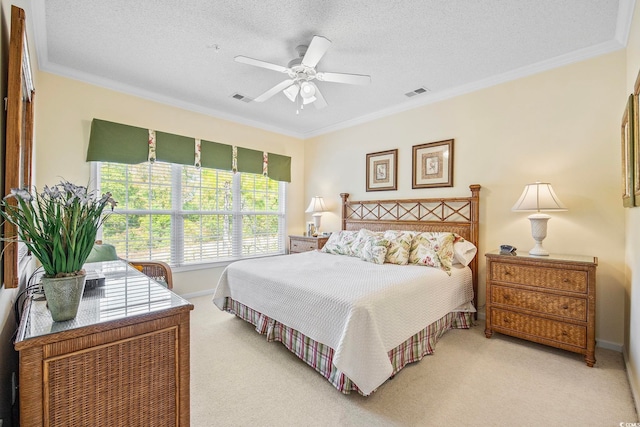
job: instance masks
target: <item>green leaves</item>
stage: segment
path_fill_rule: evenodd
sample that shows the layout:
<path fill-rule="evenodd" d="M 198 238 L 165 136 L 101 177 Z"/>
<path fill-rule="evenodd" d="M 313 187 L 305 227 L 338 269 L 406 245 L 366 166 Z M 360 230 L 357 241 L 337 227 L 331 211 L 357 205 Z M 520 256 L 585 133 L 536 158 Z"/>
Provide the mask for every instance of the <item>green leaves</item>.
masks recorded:
<path fill-rule="evenodd" d="M 81 270 L 93 246 L 98 229 L 110 215 L 102 215 L 104 209 L 108 204 L 113 211 L 116 203 L 109 192 L 98 198 L 95 192 L 89 192 L 86 187 L 78 186 L 63 180 L 60 184 L 52 187 L 45 187 L 43 192 L 31 194 L 27 189 L 13 189 L 0 203 L 0 216 L 16 227 L 18 236 L 5 236 L 0 240 L 24 242 L 28 248 L 40 262 L 47 277 L 59 277 Z"/>

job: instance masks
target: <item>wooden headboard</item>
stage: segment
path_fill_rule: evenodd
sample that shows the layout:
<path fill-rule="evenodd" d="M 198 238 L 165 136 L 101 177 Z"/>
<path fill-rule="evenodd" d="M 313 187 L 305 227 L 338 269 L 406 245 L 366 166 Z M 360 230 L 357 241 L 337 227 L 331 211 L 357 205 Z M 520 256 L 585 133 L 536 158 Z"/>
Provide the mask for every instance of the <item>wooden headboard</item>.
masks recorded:
<path fill-rule="evenodd" d="M 352 201 L 348 200 L 349 193 L 341 193 L 342 203 L 342 230 L 358 230 L 362 228 L 374 231 L 395 230 L 426 231 L 444 231 L 455 232 L 469 241 L 479 248 L 479 194 L 481 185 L 470 185 L 471 197 L 440 198 L 422 199 Z M 472 271 L 474 298 L 474 305 L 477 309 L 478 281 L 478 253 L 469 265 Z"/>

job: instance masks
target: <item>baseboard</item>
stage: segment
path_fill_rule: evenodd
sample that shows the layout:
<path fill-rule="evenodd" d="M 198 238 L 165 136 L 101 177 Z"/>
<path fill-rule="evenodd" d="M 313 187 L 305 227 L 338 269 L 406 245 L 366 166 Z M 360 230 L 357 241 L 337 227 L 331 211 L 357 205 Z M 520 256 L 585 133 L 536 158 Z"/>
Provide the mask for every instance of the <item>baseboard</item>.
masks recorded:
<path fill-rule="evenodd" d="M 640 408 L 640 396 L 637 389 L 636 390 L 635 382 L 632 377 L 632 370 L 628 360 L 626 352 L 622 351 L 625 365 L 625 368 L 628 380 L 629 385 L 631 390 L 632 398 L 634 402 L 637 417 L 640 419 L 639 413 L 638 412 L 638 408 Z"/>
<path fill-rule="evenodd" d="M 207 295 L 212 295 L 215 291 L 215 289 L 209 289 L 201 291 L 186 294 L 182 295 L 180 295 L 181 297 L 188 300 L 188 299 Z"/>
<path fill-rule="evenodd" d="M 612 350 L 622 353 L 623 351 L 623 344 L 617 343 L 596 339 L 596 347 Z"/>

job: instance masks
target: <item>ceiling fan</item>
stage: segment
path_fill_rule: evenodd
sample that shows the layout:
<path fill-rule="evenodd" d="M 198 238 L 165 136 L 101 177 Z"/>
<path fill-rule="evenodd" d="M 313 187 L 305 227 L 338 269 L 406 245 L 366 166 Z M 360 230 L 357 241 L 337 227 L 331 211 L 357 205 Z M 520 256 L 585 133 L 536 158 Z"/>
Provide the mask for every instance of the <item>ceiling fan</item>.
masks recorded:
<path fill-rule="evenodd" d="M 302 109 L 306 104 L 313 103 L 319 109 L 326 107 L 327 103 L 314 81 L 329 82 L 362 85 L 370 84 L 371 79 L 369 75 L 352 74 L 316 71 L 316 66 L 331 44 L 330 40 L 321 36 L 314 36 L 309 46 L 301 45 L 296 47 L 299 57 L 290 61 L 286 67 L 279 65 L 243 56 L 236 56 L 234 61 L 276 71 L 286 74 L 290 77 L 255 98 L 255 102 L 263 102 L 282 91 L 288 99 L 295 103 L 300 97 Z"/>

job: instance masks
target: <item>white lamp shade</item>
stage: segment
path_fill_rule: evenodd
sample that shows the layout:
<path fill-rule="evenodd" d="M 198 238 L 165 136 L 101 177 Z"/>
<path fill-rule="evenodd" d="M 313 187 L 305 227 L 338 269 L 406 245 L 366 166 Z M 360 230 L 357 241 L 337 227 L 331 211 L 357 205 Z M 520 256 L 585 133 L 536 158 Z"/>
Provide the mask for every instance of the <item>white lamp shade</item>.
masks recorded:
<path fill-rule="evenodd" d="M 308 82 L 303 82 L 301 85 L 300 90 L 301 96 L 304 98 L 314 97 L 316 91 L 315 86 Z"/>
<path fill-rule="evenodd" d="M 295 102 L 296 99 L 299 91 L 299 86 L 296 84 L 294 84 L 283 90 L 283 92 L 287 97 L 287 98 L 293 102 Z"/>
<path fill-rule="evenodd" d="M 512 211 L 566 211 L 567 209 L 563 203 L 559 200 L 552 187 L 551 184 L 547 183 L 536 182 L 536 183 L 526 185 L 521 196 L 512 208 Z"/>
<path fill-rule="evenodd" d="M 314 196 L 305 212 L 308 213 L 318 213 L 323 212 L 327 210 L 322 197 L 318 196 Z"/>

